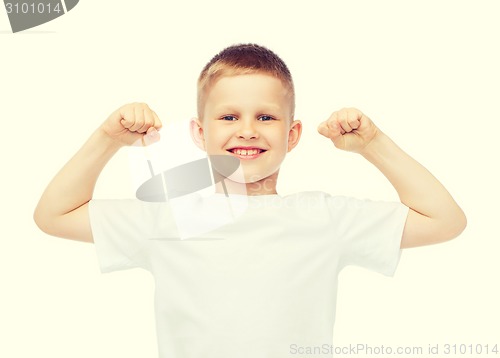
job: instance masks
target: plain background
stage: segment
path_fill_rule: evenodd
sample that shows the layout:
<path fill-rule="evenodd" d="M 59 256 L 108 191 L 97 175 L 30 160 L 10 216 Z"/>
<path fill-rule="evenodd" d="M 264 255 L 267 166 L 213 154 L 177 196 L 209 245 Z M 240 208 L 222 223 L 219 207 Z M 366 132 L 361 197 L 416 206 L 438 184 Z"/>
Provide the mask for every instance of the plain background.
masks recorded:
<path fill-rule="evenodd" d="M 377 170 L 355 154 L 341 152 L 315 131 L 318 124 L 339 108 L 355 106 L 368 115 L 380 128 L 442 181 L 468 215 L 468 228 L 459 238 L 444 244 L 405 250 L 394 279 L 351 266 L 341 274 L 334 339 L 337 345 L 368 344 L 374 347 L 421 346 L 425 351 L 430 344 L 500 345 L 499 241 L 498 216 L 499 187 L 498 150 L 500 87 L 498 1 L 260 1 L 175 1 L 145 0 L 137 2 L 82 0 L 72 11 L 56 20 L 24 32 L 11 34 L 6 12 L 0 10 L 0 114 L 2 135 L 0 276 L 0 357 L 155 357 L 157 353 L 153 311 L 154 282 L 148 273 L 138 269 L 101 275 L 93 245 L 50 237 L 38 230 L 32 219 L 33 210 L 47 183 L 111 112 L 127 102 L 147 102 L 164 122 L 162 145 L 153 150 L 157 169 L 203 155 L 191 144 L 186 124 L 195 113 L 196 78 L 206 62 L 221 49 L 234 43 L 253 42 L 269 47 L 286 61 L 294 77 L 297 96 L 296 118 L 303 120 L 304 132 L 300 144 L 287 158 L 280 174 L 279 193 L 285 194 L 303 190 L 318 190 L 364 198 L 398 200 L 395 191 Z M 105 169 L 98 182 L 95 198 L 133 197 L 133 171 L 139 164 L 122 150 Z"/>

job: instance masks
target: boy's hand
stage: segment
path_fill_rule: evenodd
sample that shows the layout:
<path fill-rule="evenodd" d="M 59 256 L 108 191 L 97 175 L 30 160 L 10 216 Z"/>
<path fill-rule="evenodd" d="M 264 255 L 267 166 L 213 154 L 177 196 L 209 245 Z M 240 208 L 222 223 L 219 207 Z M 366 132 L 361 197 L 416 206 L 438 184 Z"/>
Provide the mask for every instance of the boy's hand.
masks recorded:
<path fill-rule="evenodd" d="M 130 103 L 119 108 L 108 117 L 106 121 L 102 124 L 101 128 L 109 137 L 123 145 L 148 145 L 159 140 L 159 135 L 158 131 L 162 126 L 161 122 L 155 112 L 151 110 L 147 104 L 143 103 Z"/>
<path fill-rule="evenodd" d="M 329 119 L 321 123 L 318 127 L 318 132 L 331 140 L 337 148 L 348 151 L 359 153 L 370 143 L 379 131 L 372 121 L 360 111 L 354 108 L 345 108 L 339 111 L 333 112 Z"/>

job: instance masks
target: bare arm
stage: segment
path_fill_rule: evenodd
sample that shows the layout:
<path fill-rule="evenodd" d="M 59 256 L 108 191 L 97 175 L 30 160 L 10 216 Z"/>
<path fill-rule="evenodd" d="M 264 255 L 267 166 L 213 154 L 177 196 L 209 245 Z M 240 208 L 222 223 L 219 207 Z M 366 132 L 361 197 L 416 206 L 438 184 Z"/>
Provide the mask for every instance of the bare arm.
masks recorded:
<path fill-rule="evenodd" d="M 135 103 L 123 106 L 111 114 L 101 127 L 96 130 L 81 148 L 57 174 L 49 184 L 42 195 L 34 213 L 34 219 L 39 228 L 46 233 L 55 236 L 87 242 L 93 242 L 88 211 L 88 203 L 91 199 L 97 179 L 105 165 L 122 146 L 132 144 L 148 135 L 148 144 L 158 139 L 156 129 L 161 128 L 161 123 L 155 113 L 145 104 Z"/>
<path fill-rule="evenodd" d="M 460 234 L 466 226 L 466 216 L 443 185 L 425 168 L 401 149 L 386 135 L 375 126 L 371 120 L 358 110 L 352 108 L 334 112 L 330 118 L 319 126 L 318 131 L 332 140 L 337 148 L 359 153 L 378 168 L 387 178 L 395 188 L 400 198 L 401 202 L 410 208 L 406 222 L 401 243 L 401 248 L 407 248 L 437 243 L 452 239 Z"/>
<path fill-rule="evenodd" d="M 378 168 L 391 183 L 396 190 L 402 203 L 410 208 L 403 234 L 401 248 L 407 248 L 437 243 L 452 239 L 459 235 L 466 227 L 466 218 L 464 213 L 443 185 L 425 168 L 402 150 L 387 136 L 379 131 L 377 135 L 361 153 L 364 157 Z"/>

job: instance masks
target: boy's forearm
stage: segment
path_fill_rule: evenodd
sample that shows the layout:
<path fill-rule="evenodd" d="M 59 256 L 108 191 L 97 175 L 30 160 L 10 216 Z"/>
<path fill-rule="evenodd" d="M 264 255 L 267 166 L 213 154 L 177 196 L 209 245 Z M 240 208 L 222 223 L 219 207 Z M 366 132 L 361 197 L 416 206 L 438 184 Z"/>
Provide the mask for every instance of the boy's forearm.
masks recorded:
<path fill-rule="evenodd" d="M 68 213 L 86 203 L 91 199 L 97 179 L 105 165 L 110 159 L 119 149 L 121 145 L 109 137 L 101 129 L 97 129 L 80 149 L 54 177 L 45 190 L 35 210 L 35 220 L 38 222 L 48 221 Z"/>
<path fill-rule="evenodd" d="M 380 131 L 361 153 L 364 157 L 378 168 L 387 178 L 395 188 L 399 196 L 402 203 L 417 212 L 425 216 L 442 221 L 446 224 L 450 224 L 455 220 L 464 218 L 463 212 L 443 185 L 425 168 L 401 149 L 386 135 Z"/>

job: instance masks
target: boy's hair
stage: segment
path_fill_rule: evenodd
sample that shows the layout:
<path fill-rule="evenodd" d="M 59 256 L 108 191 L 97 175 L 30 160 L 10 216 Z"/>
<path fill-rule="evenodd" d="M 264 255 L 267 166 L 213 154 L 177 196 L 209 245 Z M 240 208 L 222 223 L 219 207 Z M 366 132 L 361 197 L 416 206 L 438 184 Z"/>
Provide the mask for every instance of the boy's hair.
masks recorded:
<path fill-rule="evenodd" d="M 293 82 L 291 74 L 288 68 L 282 59 L 270 50 L 262 46 L 254 44 L 238 44 L 226 48 L 213 57 L 204 67 L 198 79 L 198 96 L 197 100 L 198 112 L 198 118 L 202 118 L 204 103 L 207 93 L 211 86 L 222 77 L 239 75 L 260 73 L 270 75 L 280 80 L 289 93 L 291 104 L 291 117 L 293 118 L 295 106 L 295 95 Z"/>

